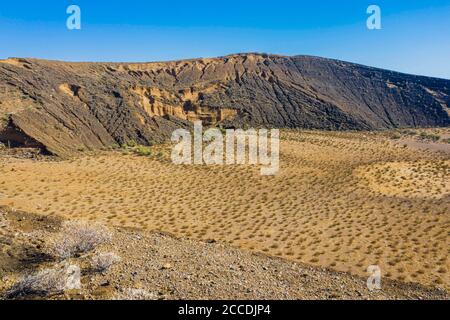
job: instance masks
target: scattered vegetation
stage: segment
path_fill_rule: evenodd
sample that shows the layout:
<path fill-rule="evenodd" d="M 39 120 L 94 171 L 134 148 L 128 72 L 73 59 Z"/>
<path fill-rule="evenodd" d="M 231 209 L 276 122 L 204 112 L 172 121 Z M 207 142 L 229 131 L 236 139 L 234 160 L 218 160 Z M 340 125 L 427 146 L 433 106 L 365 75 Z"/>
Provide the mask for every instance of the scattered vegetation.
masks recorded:
<path fill-rule="evenodd" d="M 67 259 L 79 254 L 86 253 L 93 250 L 100 245 L 111 241 L 112 237 L 111 232 L 105 227 L 99 224 L 90 224 L 86 222 L 72 221 L 67 221 L 63 226 L 61 232 L 54 238 L 50 239 L 47 248 L 47 253 L 55 257 L 62 259 Z"/>
<path fill-rule="evenodd" d="M 396 132 L 392 132 L 390 136 L 391 139 L 397 140 L 401 138 L 402 136 L 400 133 Z"/>
<path fill-rule="evenodd" d="M 96 255 L 92 258 L 91 264 L 93 270 L 99 272 L 103 272 L 107 271 L 110 267 L 117 263 L 121 261 L 120 257 L 114 253 L 110 252 L 106 253 L 100 253 Z"/>
<path fill-rule="evenodd" d="M 402 130 L 402 133 L 408 136 L 415 136 L 419 133 L 415 130 L 409 129 L 406 129 Z"/>
<path fill-rule="evenodd" d="M 72 289 L 81 289 L 81 267 L 97 272 L 105 272 L 113 265 L 121 261 L 120 257 L 113 252 L 100 253 L 95 250 L 102 244 L 106 244 L 112 240 L 112 231 L 100 224 L 94 224 L 82 221 L 67 221 L 63 223 L 55 225 L 58 229 L 57 233 L 41 230 L 28 234 L 29 239 L 40 243 L 33 252 L 33 257 L 43 255 L 45 259 L 35 259 L 33 269 L 36 268 L 41 271 L 23 274 L 12 286 L 10 285 L 2 291 L 3 297 L 9 299 L 36 297 L 47 297 L 61 294 Z M 4 213 L 0 212 L 0 237 L 2 229 L 10 227 Z"/>
<path fill-rule="evenodd" d="M 440 136 L 436 134 L 424 132 L 421 132 L 419 136 L 421 139 L 425 140 L 429 140 L 435 142 L 440 140 Z"/>
<path fill-rule="evenodd" d="M 123 144 L 121 148 L 122 148 L 122 153 L 126 155 L 133 154 L 135 154 L 141 156 L 150 156 L 152 155 L 152 151 L 151 146 L 149 146 L 139 145 L 136 141 L 132 140 L 130 140 L 126 142 L 128 143 Z"/>
<path fill-rule="evenodd" d="M 135 154 L 142 156 L 150 156 L 152 155 L 152 151 L 150 147 L 144 146 L 139 146 L 133 149 L 133 150 Z"/>
<path fill-rule="evenodd" d="M 405 276 L 408 281 L 433 284 L 430 275 L 443 278 L 442 274 L 437 272 L 438 267 L 445 267 L 445 263 L 438 260 L 448 252 L 445 246 L 447 210 L 445 199 L 448 195 L 448 158 L 439 153 L 418 151 L 414 148 L 402 148 L 404 142 L 397 144 L 390 141 L 389 132 L 330 132 L 293 130 L 282 132 L 281 155 L 281 174 L 270 179 L 261 179 L 257 167 L 247 166 L 174 166 L 170 160 L 170 147 L 163 149 L 165 158 L 159 159 L 160 146 L 152 147 L 153 157 L 126 157 L 116 154 L 86 157 L 56 164 L 36 162 L 3 165 L 0 169 L 2 192 L 8 195 L 20 210 L 29 208 L 48 215 L 60 215 L 74 219 L 103 220 L 115 225 L 152 230 L 161 230 L 183 237 L 201 240 L 215 239 L 258 252 L 263 252 L 301 262 L 318 261 L 311 263 L 365 275 L 365 266 L 381 261 L 379 266 L 394 278 Z M 402 259 L 412 259 L 416 262 L 405 271 L 400 268 Z M 425 131 L 447 137 L 446 131 L 419 129 Z"/>
<path fill-rule="evenodd" d="M 7 292 L 6 297 L 9 299 L 35 295 L 42 296 L 48 296 L 62 293 L 67 290 L 79 289 L 81 285 L 80 280 L 80 269 L 78 266 L 65 264 L 61 266 L 43 270 L 35 274 L 27 275 L 23 277 Z"/>
<path fill-rule="evenodd" d="M 148 292 L 147 290 L 141 289 L 128 288 L 121 290 L 121 292 L 113 299 L 116 300 L 132 300 L 130 301 L 137 300 L 156 300 L 159 296 L 154 293 Z"/>

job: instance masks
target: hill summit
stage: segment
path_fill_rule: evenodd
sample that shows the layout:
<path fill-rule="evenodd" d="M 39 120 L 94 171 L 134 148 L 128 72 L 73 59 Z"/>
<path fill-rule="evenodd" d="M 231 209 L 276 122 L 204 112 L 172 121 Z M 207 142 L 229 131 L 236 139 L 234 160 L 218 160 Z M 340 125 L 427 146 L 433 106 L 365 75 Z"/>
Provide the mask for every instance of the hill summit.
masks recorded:
<path fill-rule="evenodd" d="M 407 127 L 450 126 L 450 80 L 409 75 L 340 61 L 308 56 L 284 56 L 250 53 L 221 57 L 165 62 L 137 63 L 81 63 L 15 58 L 0 61 L 0 142 L 15 146 L 38 147 L 50 153 L 62 156 L 69 156 L 81 150 L 93 150 L 131 141 L 145 145 L 165 141 L 175 128 L 189 128 L 194 120 L 200 120 L 206 125 L 219 125 L 223 127 L 265 127 L 340 130 L 368 130 Z"/>

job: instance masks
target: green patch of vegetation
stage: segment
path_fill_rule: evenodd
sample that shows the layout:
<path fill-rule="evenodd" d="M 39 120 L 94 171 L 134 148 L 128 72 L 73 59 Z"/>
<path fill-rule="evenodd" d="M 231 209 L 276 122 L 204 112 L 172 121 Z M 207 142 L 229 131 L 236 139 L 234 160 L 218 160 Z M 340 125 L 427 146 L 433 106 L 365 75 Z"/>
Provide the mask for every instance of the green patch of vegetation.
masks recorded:
<path fill-rule="evenodd" d="M 152 152 L 151 147 L 145 146 L 139 146 L 135 148 L 134 147 L 133 152 L 136 154 L 140 156 L 151 156 L 152 154 Z"/>
<path fill-rule="evenodd" d="M 140 145 L 133 140 L 130 140 L 125 144 L 121 146 L 122 154 L 127 155 L 133 154 L 141 156 L 150 156 L 152 155 L 152 151 L 151 146 L 148 146 Z"/>

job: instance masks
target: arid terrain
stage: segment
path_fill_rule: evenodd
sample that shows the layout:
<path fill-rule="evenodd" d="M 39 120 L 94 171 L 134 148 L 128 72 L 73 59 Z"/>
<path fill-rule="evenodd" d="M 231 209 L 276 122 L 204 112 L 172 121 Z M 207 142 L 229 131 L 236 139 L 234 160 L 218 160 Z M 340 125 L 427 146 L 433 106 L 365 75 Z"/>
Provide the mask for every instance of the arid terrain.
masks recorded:
<path fill-rule="evenodd" d="M 200 120 L 206 125 L 218 125 L 230 128 L 250 127 L 337 130 L 361 130 L 392 129 L 400 127 L 442 127 L 450 125 L 450 80 L 404 74 L 336 60 L 307 56 L 286 56 L 252 53 L 244 53 L 215 58 L 143 63 L 77 63 L 17 58 L 0 60 L 0 141 L 15 146 L 38 147 L 50 153 L 63 157 L 69 157 L 82 151 L 127 144 L 131 141 L 144 145 L 165 142 L 175 129 L 191 126 L 193 120 Z"/>
<path fill-rule="evenodd" d="M 96 248 L 94 252 L 70 258 L 69 264 L 81 268 L 81 284 L 79 288 L 45 295 L 40 292 L 17 296 L 13 298 L 40 299 L 125 299 L 129 300 L 196 299 L 368 299 L 450 299 L 449 293 L 443 289 L 426 287 L 416 284 L 408 284 L 386 279 L 382 280 L 382 290 L 368 291 L 365 278 L 321 268 L 240 250 L 225 244 L 184 239 L 179 239 L 167 234 L 124 228 L 113 228 L 111 241 Z M 64 221 L 60 218 L 45 217 L 18 211 L 13 211 L 0 207 L 0 240 L 3 245 L 0 255 L 0 294 L 8 293 L 21 278 L 21 274 L 35 274 L 37 270 L 49 270 L 54 276 L 65 265 L 42 252 L 47 240 L 63 233 L 63 237 L 68 237 L 62 229 Z M 120 258 L 106 270 L 100 271 L 93 268 L 93 257 L 111 254 Z M 58 286 L 58 281 L 44 281 L 44 288 L 54 288 Z M 66 282 L 65 275 L 61 279 Z"/>
<path fill-rule="evenodd" d="M 176 242 L 179 246 L 209 248 L 222 252 L 197 258 L 205 264 L 215 257 L 230 254 L 248 257 L 258 269 L 266 262 L 268 275 L 258 279 L 261 289 L 266 281 L 273 281 L 274 270 L 290 269 L 282 283 L 288 286 L 300 285 L 301 270 L 323 271 L 328 282 L 336 273 L 354 283 L 361 280 L 363 284 L 350 294 L 343 286 L 337 298 L 354 297 L 356 291 L 370 299 L 364 289 L 368 265 L 379 265 L 384 279 L 392 279 L 396 283 L 415 283 L 431 288 L 450 289 L 449 233 L 450 227 L 450 158 L 449 129 L 442 128 L 372 132 L 336 132 L 285 130 L 281 132 L 280 173 L 274 177 L 260 176 L 258 166 L 177 166 L 171 163 L 169 144 L 151 147 L 151 155 L 138 155 L 127 149 L 91 152 L 66 160 L 29 154 L 24 156 L 4 147 L 0 159 L 0 204 L 15 210 L 41 215 L 50 219 L 86 220 L 125 230 L 134 230 L 153 246 L 157 243 Z M 325 292 L 293 293 L 291 286 L 286 295 L 263 290 L 248 297 L 260 298 L 327 298 Z M 118 247 L 121 251 L 142 252 L 141 244 L 126 240 Z M 227 293 L 212 290 L 209 297 L 247 297 L 236 289 Z M 168 297 L 207 297 L 209 292 L 200 290 L 193 296 L 180 289 Z M 178 270 L 178 264 L 168 258 L 171 265 L 158 276 Z M 256 290 L 255 278 L 245 275 L 241 279 Z M 154 252 L 149 250 L 148 268 L 159 268 L 151 258 Z M 406 297 L 405 293 L 391 292 L 384 297 Z M 165 232 L 184 240 L 176 240 L 153 232 Z M 221 282 L 221 267 L 216 265 L 217 283 Z M 110 276 L 109 283 L 120 281 Z"/>
<path fill-rule="evenodd" d="M 89 272 L 83 269 L 83 288 L 77 293 L 79 298 L 114 298 L 132 288 L 131 297 L 155 298 L 152 284 L 158 288 L 157 298 L 215 298 L 448 298 L 450 287 L 449 235 L 450 219 L 450 80 L 405 74 L 342 61 L 310 56 L 284 56 L 259 53 L 241 53 L 221 57 L 162 62 L 134 63 L 81 63 L 24 58 L 0 59 L 0 204 L 3 213 L 0 222 L 0 290 L 14 297 L 48 289 L 30 289 L 30 282 L 35 285 L 36 277 L 26 277 L 14 285 L 21 275 L 73 259 L 84 268 L 86 253 L 93 255 L 93 265 L 108 265 L 98 283 L 89 280 Z M 175 129 L 191 130 L 196 121 L 220 129 L 281 128 L 280 169 L 276 176 L 262 176 L 257 165 L 175 165 L 171 160 L 170 138 Z M 74 278 L 67 286 L 55 280 L 55 272 L 77 274 L 77 266 L 62 266 L 60 271 L 40 271 L 38 278 L 47 286 L 78 287 Z M 368 266 L 379 266 L 386 288 L 374 295 L 365 286 Z M 241 283 L 232 273 L 236 265 L 231 262 L 242 256 Z M 118 254 L 94 255 L 100 243 Z M 114 240 L 102 236 L 102 227 L 114 230 Z M 106 288 L 105 294 L 94 294 L 97 285 Z M 281 270 L 289 270 L 279 280 L 274 276 Z M 52 238 L 57 233 L 68 235 L 58 240 Z M 203 287 L 201 279 L 212 282 Z M 279 287 L 275 290 L 269 287 L 273 282 Z M 100 231 L 89 227 L 99 224 Z"/>

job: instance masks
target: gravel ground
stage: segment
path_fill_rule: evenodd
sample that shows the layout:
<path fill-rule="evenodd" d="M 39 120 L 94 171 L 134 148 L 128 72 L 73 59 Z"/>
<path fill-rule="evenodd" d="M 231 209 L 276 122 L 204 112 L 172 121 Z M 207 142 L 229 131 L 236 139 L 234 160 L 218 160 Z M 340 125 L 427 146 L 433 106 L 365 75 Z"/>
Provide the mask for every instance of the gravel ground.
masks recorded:
<path fill-rule="evenodd" d="M 89 269 L 90 255 L 72 259 L 71 263 L 79 265 L 82 270 L 82 286 L 80 290 L 73 290 L 64 294 L 47 297 L 53 299 L 276 299 L 449 299 L 449 293 L 443 289 L 429 288 L 414 284 L 408 284 L 395 281 L 382 281 L 382 290 L 372 292 L 367 289 L 366 279 L 348 274 L 300 264 L 280 259 L 243 251 L 221 243 L 192 241 L 161 233 L 119 228 L 113 230 L 113 239 L 111 243 L 97 247 L 96 252 L 113 252 L 122 259 L 105 272 L 95 272 Z M 46 238 L 58 231 L 61 222 L 60 218 L 46 218 L 20 212 L 10 212 L 0 208 L 0 238 L 2 245 L 0 252 L 0 292 L 6 290 L 25 272 L 50 267 L 56 263 L 37 254 Z"/>

